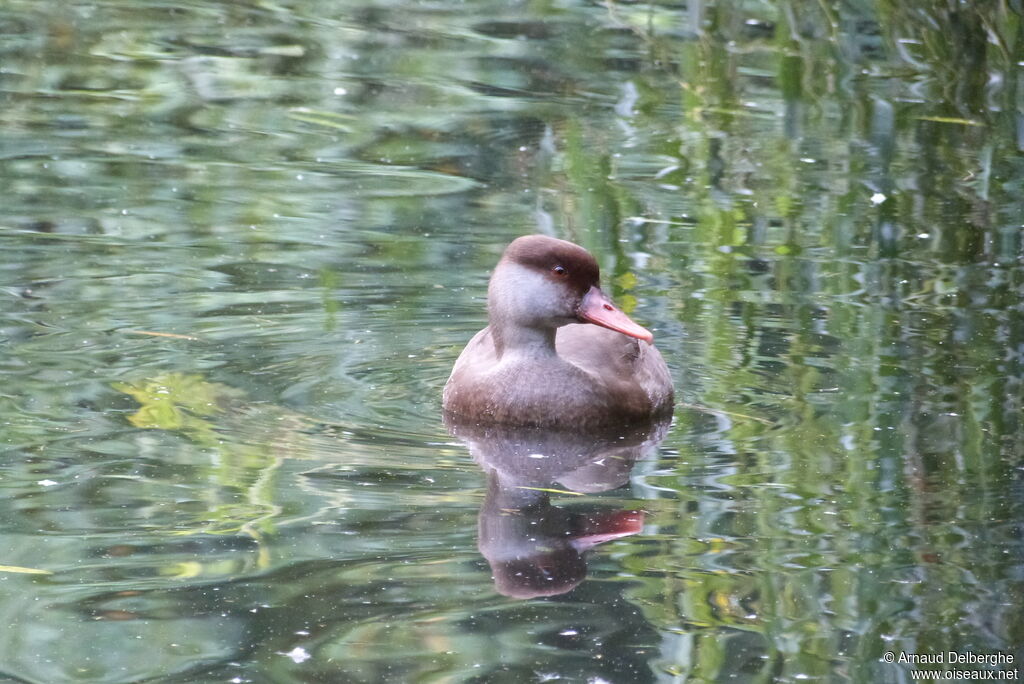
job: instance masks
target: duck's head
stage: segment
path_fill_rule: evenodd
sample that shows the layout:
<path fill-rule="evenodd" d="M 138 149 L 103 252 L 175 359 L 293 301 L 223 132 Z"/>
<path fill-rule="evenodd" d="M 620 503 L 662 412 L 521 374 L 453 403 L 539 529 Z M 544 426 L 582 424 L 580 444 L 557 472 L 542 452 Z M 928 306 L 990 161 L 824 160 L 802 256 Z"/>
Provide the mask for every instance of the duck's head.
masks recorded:
<path fill-rule="evenodd" d="M 599 286 L 599 268 L 595 259 L 588 251 L 570 242 L 541 235 L 519 237 L 507 247 L 491 278 L 488 293 L 488 306 L 492 324 L 498 322 L 504 326 L 552 330 L 563 325 L 580 322 L 595 324 L 650 343 L 653 339 L 652 333 L 634 322 L 614 304 Z"/>

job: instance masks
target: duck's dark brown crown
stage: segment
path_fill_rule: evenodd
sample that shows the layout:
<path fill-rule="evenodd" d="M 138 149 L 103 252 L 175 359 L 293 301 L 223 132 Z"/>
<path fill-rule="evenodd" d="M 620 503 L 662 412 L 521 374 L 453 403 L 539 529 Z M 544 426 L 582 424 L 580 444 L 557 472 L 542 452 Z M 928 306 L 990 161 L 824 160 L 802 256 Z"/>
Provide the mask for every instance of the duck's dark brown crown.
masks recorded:
<path fill-rule="evenodd" d="M 592 255 L 584 249 L 570 242 L 540 235 L 531 235 L 518 238 L 506 248 L 502 260 L 521 265 L 542 272 L 549 277 L 565 282 L 575 290 L 584 293 L 592 286 L 599 286 L 600 275 L 598 264 Z M 558 273 L 558 267 L 562 268 L 565 272 Z"/>

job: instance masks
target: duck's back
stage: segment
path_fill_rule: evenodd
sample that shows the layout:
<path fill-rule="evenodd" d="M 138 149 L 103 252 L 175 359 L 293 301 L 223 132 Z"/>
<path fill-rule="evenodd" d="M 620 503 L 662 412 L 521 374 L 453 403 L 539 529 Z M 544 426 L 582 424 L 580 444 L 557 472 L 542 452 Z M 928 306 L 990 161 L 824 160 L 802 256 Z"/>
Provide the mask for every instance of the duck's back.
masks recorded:
<path fill-rule="evenodd" d="M 558 329 L 556 337 L 557 356 L 540 359 L 498 358 L 489 327 L 480 331 L 463 350 L 445 387 L 443 400 L 445 410 L 461 417 L 485 423 L 554 426 L 576 425 L 580 427 L 635 422 L 671 413 L 673 395 L 671 379 L 665 362 L 655 347 L 613 331 L 587 324 L 571 324 Z"/>
<path fill-rule="evenodd" d="M 605 378 L 607 383 L 620 387 L 611 391 L 623 396 L 632 388 L 638 388 L 642 393 L 649 411 L 653 414 L 671 406 L 673 398 L 673 386 L 669 370 L 662 356 L 655 346 L 604 328 L 587 324 L 570 324 L 559 329 L 556 338 L 557 353 L 568 362 L 593 374 Z"/>

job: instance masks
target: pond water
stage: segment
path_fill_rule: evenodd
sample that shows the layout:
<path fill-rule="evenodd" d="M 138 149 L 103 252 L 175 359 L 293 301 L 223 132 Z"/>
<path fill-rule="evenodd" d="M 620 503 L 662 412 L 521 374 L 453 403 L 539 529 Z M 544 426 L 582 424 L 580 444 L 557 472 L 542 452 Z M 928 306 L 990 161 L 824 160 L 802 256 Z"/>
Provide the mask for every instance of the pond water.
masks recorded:
<path fill-rule="evenodd" d="M 918 668 L 900 655 L 946 654 L 946 670 L 990 670 L 989 664 L 949 664 L 949 652 L 1016 658 L 993 667 L 1008 672 L 1024 659 L 1024 103 L 1024 32 L 1014 2 L 951 11 L 946 3 L 653 2 L 212 2 L 7 0 L 0 8 L 0 489 L 0 680 L 14 682 L 908 682 Z M 485 322 L 486 278 L 507 242 L 533 231 L 571 239 L 596 254 L 607 291 L 654 336 L 674 375 L 678 404 L 672 423 L 630 435 L 500 435 L 444 426 L 439 394 L 460 348 Z M 541 449 L 550 457 L 546 471 L 529 460 Z"/>

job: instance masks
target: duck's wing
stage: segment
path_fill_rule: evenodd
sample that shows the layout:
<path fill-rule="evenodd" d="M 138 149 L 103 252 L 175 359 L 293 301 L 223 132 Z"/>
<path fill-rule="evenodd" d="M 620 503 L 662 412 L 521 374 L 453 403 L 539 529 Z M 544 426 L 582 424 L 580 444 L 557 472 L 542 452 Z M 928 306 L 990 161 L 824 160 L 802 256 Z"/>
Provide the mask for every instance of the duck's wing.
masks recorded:
<path fill-rule="evenodd" d="M 593 374 L 604 377 L 631 377 L 634 372 L 634 365 L 640 354 L 640 346 L 639 341 L 626 335 L 592 324 L 569 324 L 558 329 L 556 337 L 556 348 L 559 355 L 567 361 Z"/>
<path fill-rule="evenodd" d="M 616 387 L 625 393 L 627 387 L 638 387 L 643 391 L 655 411 L 659 411 L 672 404 L 673 394 L 671 375 L 663 358 L 655 346 L 620 333 L 593 324 L 571 324 L 559 328 L 556 338 L 556 347 L 559 354 L 564 359 L 602 380 L 609 388 Z"/>
<path fill-rule="evenodd" d="M 493 368 L 497 358 L 493 341 L 489 327 L 485 327 L 472 338 L 460 354 L 454 365 L 450 376 L 443 390 L 442 405 L 445 410 L 459 413 L 469 411 L 477 397 L 475 379 L 486 375 L 488 370 Z"/>
<path fill-rule="evenodd" d="M 497 362 L 497 356 L 489 325 L 474 335 L 460 354 L 453 368 L 452 378 L 467 372 L 480 374 L 492 368 Z"/>

